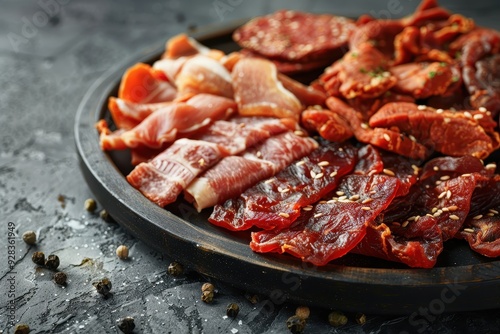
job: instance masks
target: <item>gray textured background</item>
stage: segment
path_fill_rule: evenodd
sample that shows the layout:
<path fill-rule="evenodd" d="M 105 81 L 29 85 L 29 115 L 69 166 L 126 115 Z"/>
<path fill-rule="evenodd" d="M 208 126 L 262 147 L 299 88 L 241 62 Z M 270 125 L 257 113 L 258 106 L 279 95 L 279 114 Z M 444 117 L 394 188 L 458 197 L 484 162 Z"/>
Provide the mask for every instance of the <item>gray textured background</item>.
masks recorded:
<path fill-rule="evenodd" d="M 219 291 L 215 304 L 207 305 L 199 301 L 201 283 L 207 279 L 194 274 L 175 279 L 166 274 L 166 267 L 171 260 L 153 251 L 145 244 L 124 233 L 119 226 L 103 222 L 97 215 L 87 213 L 83 208 L 83 201 L 91 195 L 78 168 L 74 144 L 73 127 L 76 108 L 89 86 L 107 69 L 117 63 L 129 60 L 137 52 L 172 35 L 207 25 L 215 25 L 287 8 L 319 12 L 326 11 L 348 16 L 370 13 L 378 17 L 399 17 L 412 12 L 419 2 L 414 0 L 350 1 L 252 1 L 248 0 L 188 1 L 171 0 L 159 1 L 64 0 L 36 1 L 2 0 L 0 6 L 0 223 L 0 233 L 0 333 L 8 333 L 8 278 L 14 275 L 16 291 L 16 322 L 28 323 L 35 333 L 116 333 L 115 320 L 128 314 L 136 319 L 137 333 L 232 333 L 286 333 L 285 321 L 294 311 L 295 305 L 276 304 L 273 312 L 258 312 L 262 304 L 253 305 L 246 300 L 243 292 L 215 281 Z M 368 323 L 360 327 L 351 318 L 349 324 L 339 329 L 329 326 L 326 319 L 329 310 L 313 309 L 305 333 L 388 333 L 415 332 L 424 327 L 411 327 L 407 317 L 380 317 L 368 315 Z M 495 311 L 444 315 L 426 323 L 426 329 L 441 333 L 474 332 L 492 332 L 500 327 L 500 309 Z M 473 18 L 482 25 L 500 28 L 500 4 L 496 0 L 460 1 L 447 0 L 440 4 Z M 35 250 L 58 254 L 61 260 L 60 268 L 69 275 L 69 284 L 64 289 L 52 283 L 50 271 L 36 268 L 29 258 Z M 16 263 L 13 271 L 9 272 L 7 250 L 7 222 L 13 222 L 16 227 Z M 102 276 L 109 276 L 113 282 L 113 297 L 105 300 L 95 293 L 91 281 Z M 40 239 L 36 247 L 27 247 L 19 237 L 27 229 L 35 230 Z M 225 319 L 225 305 L 233 301 L 240 305 L 242 311 L 236 320 Z M 126 244 L 130 249 L 130 261 L 119 261 L 113 253 L 118 244 Z M 92 258 L 92 263 L 80 265 L 83 258 Z M 226 11 L 215 10 L 225 4 Z M 44 7 L 51 15 L 43 14 Z M 61 194 L 65 203 L 57 199 Z"/>

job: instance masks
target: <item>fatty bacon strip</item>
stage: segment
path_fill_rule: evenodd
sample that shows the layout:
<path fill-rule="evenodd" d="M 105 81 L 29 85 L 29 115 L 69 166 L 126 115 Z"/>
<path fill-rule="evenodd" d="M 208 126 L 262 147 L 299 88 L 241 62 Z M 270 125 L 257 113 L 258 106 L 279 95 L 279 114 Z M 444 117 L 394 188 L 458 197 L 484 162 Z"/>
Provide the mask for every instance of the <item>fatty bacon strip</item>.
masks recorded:
<path fill-rule="evenodd" d="M 273 228 L 280 229 L 290 226 L 299 215 L 302 209 L 306 210 L 311 209 L 310 205 L 316 202 L 331 191 L 336 188 L 341 177 L 352 171 L 356 162 L 357 151 L 352 145 L 330 143 L 321 146 L 305 157 L 293 163 L 274 176 L 262 181 L 245 191 L 239 196 L 229 199 L 222 204 L 216 205 L 213 212 L 208 220 L 213 224 L 232 230 L 245 230 L 254 226 L 268 230 Z"/>
<path fill-rule="evenodd" d="M 307 155 L 319 146 L 313 138 L 297 136 L 292 132 L 287 132 L 268 139 L 261 144 L 252 147 L 239 156 L 232 156 L 224 158 L 216 165 L 191 183 L 185 191 L 185 198 L 192 203 L 198 211 L 216 205 L 240 194 L 258 182 L 279 172 L 295 160 Z"/>
<path fill-rule="evenodd" d="M 272 136 L 290 130 L 287 126 L 278 119 L 268 118 L 261 118 L 257 120 L 241 117 L 235 118 L 232 122 L 224 121 L 217 121 L 192 139 L 181 138 L 175 141 L 172 145 L 149 161 L 141 163 L 126 177 L 129 183 L 140 191 L 149 199 L 160 206 L 164 206 L 175 201 L 180 193 L 189 185 L 194 178 L 214 165 L 226 156 L 240 153 L 252 146 Z"/>

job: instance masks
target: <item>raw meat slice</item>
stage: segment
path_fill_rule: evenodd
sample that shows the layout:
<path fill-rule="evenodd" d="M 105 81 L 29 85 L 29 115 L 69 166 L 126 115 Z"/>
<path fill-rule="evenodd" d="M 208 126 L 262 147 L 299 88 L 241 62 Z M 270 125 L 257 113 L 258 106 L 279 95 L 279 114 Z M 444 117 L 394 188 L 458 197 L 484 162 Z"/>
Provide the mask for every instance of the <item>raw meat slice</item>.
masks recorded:
<path fill-rule="evenodd" d="M 250 246 L 255 252 L 285 252 L 318 266 L 322 266 L 335 259 L 344 255 L 352 249 L 362 240 L 366 233 L 366 227 L 383 210 L 389 205 L 396 194 L 399 182 L 396 178 L 384 175 L 363 176 L 359 175 L 349 175 L 344 177 L 338 188 L 344 195 L 328 202 L 318 204 L 310 211 L 305 211 L 292 226 L 283 230 L 261 231 L 252 233 L 252 239 Z"/>
<path fill-rule="evenodd" d="M 168 106 L 171 102 L 148 103 L 144 104 L 125 101 L 119 98 L 110 97 L 108 101 L 108 108 L 114 123 L 117 128 L 129 130 L 141 123 L 145 118 L 155 111 Z"/>
<path fill-rule="evenodd" d="M 184 188 L 198 175 L 212 166 L 222 158 L 222 154 L 217 144 L 187 139 L 179 139 L 168 148 L 150 161 L 145 163 L 139 163 L 127 177 L 128 182 L 145 196 L 153 202 L 162 207 L 175 201 Z"/>
<path fill-rule="evenodd" d="M 177 96 L 177 90 L 170 83 L 156 78 L 152 69 L 151 66 L 143 63 L 138 63 L 128 69 L 124 74 L 121 80 L 118 92 L 118 98 L 129 102 L 140 103 L 153 103 L 171 101 Z"/>
<path fill-rule="evenodd" d="M 268 139 L 262 143 L 247 150 L 241 156 L 235 157 L 226 157 L 216 165 L 205 173 L 193 181 L 184 192 L 187 200 L 194 203 L 195 208 L 200 211 L 205 208 L 218 204 L 238 195 L 261 180 L 269 177 L 284 168 L 293 161 L 302 157 L 308 154 L 318 146 L 317 142 L 310 138 L 306 137 L 300 137 L 290 132 L 286 132 L 275 136 Z"/>
<path fill-rule="evenodd" d="M 188 57 L 193 56 L 199 54 L 207 55 L 214 59 L 219 59 L 223 57 L 224 53 L 219 50 L 211 49 L 201 44 L 195 39 L 185 34 L 179 34 L 167 40 L 165 47 L 165 51 L 161 58 L 164 59 L 177 59 L 183 57 Z"/>
<path fill-rule="evenodd" d="M 326 14 L 321 15 L 289 10 L 280 10 L 270 15 L 254 18 L 234 32 L 233 39 L 242 47 L 250 50 L 269 58 L 274 58 L 291 61 L 298 61 L 302 62 L 325 58 L 330 53 L 347 46 L 348 39 L 356 26 L 353 21 L 348 18 Z"/>
<path fill-rule="evenodd" d="M 296 96 L 283 87 L 282 83 L 278 79 L 278 75 L 276 67 L 273 63 L 267 60 L 256 58 L 244 58 L 237 62 L 233 69 L 232 74 L 235 101 L 237 102 L 239 114 L 246 116 L 268 116 L 292 118 L 298 120 L 300 113 L 304 108 Z"/>
<path fill-rule="evenodd" d="M 312 86 L 307 86 L 281 73 L 278 73 L 278 80 L 282 83 L 283 87 L 289 91 L 297 97 L 304 106 L 310 106 L 323 105 L 326 99 L 326 95 L 323 91 L 316 89 Z"/>
<path fill-rule="evenodd" d="M 239 197 L 230 199 L 224 203 L 215 207 L 209 221 L 215 225 L 221 226 L 231 230 L 245 230 L 255 226 L 265 229 L 280 229 L 290 226 L 299 215 L 302 209 L 316 202 L 336 188 L 342 176 L 348 174 L 353 168 L 357 158 L 357 153 L 353 146 L 330 143 L 319 147 L 307 156 L 287 167 L 273 177 L 259 183 L 243 192 Z"/>

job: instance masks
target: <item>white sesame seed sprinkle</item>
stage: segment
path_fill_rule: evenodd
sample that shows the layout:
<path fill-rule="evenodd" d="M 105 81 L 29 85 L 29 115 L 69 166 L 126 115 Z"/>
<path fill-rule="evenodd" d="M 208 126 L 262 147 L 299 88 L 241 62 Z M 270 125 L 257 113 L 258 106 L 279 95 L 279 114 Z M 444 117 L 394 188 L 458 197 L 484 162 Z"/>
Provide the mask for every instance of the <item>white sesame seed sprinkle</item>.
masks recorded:
<path fill-rule="evenodd" d="M 323 213 L 316 213 L 318 214 L 314 214 L 314 218 L 318 218 L 324 215 Z"/>
<path fill-rule="evenodd" d="M 314 171 L 310 171 L 310 174 L 311 178 L 315 178 L 316 177 L 316 173 Z"/>
<path fill-rule="evenodd" d="M 499 212 L 497 210 L 493 209 L 489 209 L 489 213 L 490 212 L 494 214 L 499 214 Z"/>
<path fill-rule="evenodd" d="M 331 173 L 330 174 L 329 176 L 331 177 L 335 177 L 338 173 L 339 172 L 335 171 Z"/>
<path fill-rule="evenodd" d="M 474 233 L 475 232 L 474 229 L 468 228 L 464 228 L 463 231 L 469 233 Z"/>
<path fill-rule="evenodd" d="M 409 139 L 414 142 L 417 142 L 416 136 L 415 138 L 413 135 L 408 135 Z"/>
<path fill-rule="evenodd" d="M 366 123 L 361 123 L 361 128 L 366 129 L 370 128 L 368 127 L 370 126 Z"/>
<path fill-rule="evenodd" d="M 386 133 L 384 133 L 383 136 L 384 139 L 389 142 L 391 140 L 390 136 Z"/>
<path fill-rule="evenodd" d="M 490 163 L 486 165 L 485 168 L 486 169 L 496 169 L 496 167 L 497 167 L 495 163 Z"/>
<path fill-rule="evenodd" d="M 392 171 L 388 169 L 383 169 L 383 173 L 390 176 L 395 176 L 395 173 Z"/>
<path fill-rule="evenodd" d="M 358 200 L 360 197 L 360 195 L 356 194 L 354 195 L 352 195 L 349 199 L 349 200 L 354 201 Z"/>
<path fill-rule="evenodd" d="M 494 213 L 490 212 L 486 214 L 488 217 L 493 217 L 494 215 Z"/>
<path fill-rule="evenodd" d="M 439 114 L 444 112 L 444 110 L 442 109 L 437 109 L 436 112 L 437 113 Z"/>
<path fill-rule="evenodd" d="M 280 212 L 279 215 L 280 216 L 284 218 L 289 218 L 290 217 L 288 213 Z"/>
<path fill-rule="evenodd" d="M 480 107 L 477 109 L 481 112 L 485 112 L 488 110 L 484 107 Z"/>
<path fill-rule="evenodd" d="M 446 117 L 442 120 L 446 123 L 448 123 L 452 120 L 450 118 Z"/>
<path fill-rule="evenodd" d="M 367 198 L 366 198 L 360 203 L 365 204 L 372 202 L 373 200 L 373 199 L 369 197 Z"/>
<path fill-rule="evenodd" d="M 343 195 L 344 196 L 341 196 L 337 199 L 340 201 L 348 199 L 347 198 L 347 196 Z"/>
<path fill-rule="evenodd" d="M 304 136 L 305 134 L 304 132 L 300 130 L 296 130 L 295 132 L 294 130 L 294 134 L 298 136 Z"/>
<path fill-rule="evenodd" d="M 449 216 L 450 219 L 454 220 L 458 220 L 461 218 L 458 216 L 453 214 Z"/>
<path fill-rule="evenodd" d="M 263 182 L 266 184 L 268 184 L 273 182 L 275 180 L 273 179 L 267 179 L 267 180 Z"/>
<path fill-rule="evenodd" d="M 450 205 L 447 209 L 450 211 L 455 211 L 459 208 L 455 205 L 451 206 Z"/>
<path fill-rule="evenodd" d="M 322 172 L 317 174 L 313 177 L 316 179 L 322 178 L 324 176 L 324 172 L 323 174 Z"/>
<path fill-rule="evenodd" d="M 296 163 L 296 166 L 300 166 L 305 164 L 305 161 L 303 160 L 299 161 Z"/>
<path fill-rule="evenodd" d="M 447 190 L 446 193 L 446 198 L 449 199 L 451 198 L 452 194 L 450 190 Z"/>
<path fill-rule="evenodd" d="M 330 163 L 327 161 L 322 161 L 317 164 L 317 165 L 321 167 L 328 166 Z"/>
<path fill-rule="evenodd" d="M 472 117 L 476 120 L 479 120 L 483 118 L 484 117 L 483 114 L 476 114 Z"/>
<path fill-rule="evenodd" d="M 430 211 L 433 213 L 437 212 L 439 210 L 437 209 L 439 208 L 435 207 Z"/>
<path fill-rule="evenodd" d="M 427 106 L 425 105 L 418 105 L 417 108 L 419 110 L 423 110 L 427 109 Z"/>
<path fill-rule="evenodd" d="M 472 118 L 472 114 L 470 112 L 466 111 L 463 112 L 463 113 L 466 118 Z"/>
<path fill-rule="evenodd" d="M 345 193 L 342 191 L 337 191 L 336 194 L 338 196 L 343 196 Z"/>
<path fill-rule="evenodd" d="M 407 226 L 409 223 L 409 221 L 407 220 L 403 222 L 401 226 L 403 227 L 407 227 Z"/>
<path fill-rule="evenodd" d="M 482 218 L 484 216 L 480 214 L 473 217 L 474 220 L 478 220 Z"/>
<path fill-rule="evenodd" d="M 448 175 L 443 175 L 445 176 L 441 176 L 440 179 L 441 181 L 445 181 L 450 179 L 450 176 Z"/>
<path fill-rule="evenodd" d="M 365 206 L 360 209 L 367 211 L 371 210 L 371 207 Z"/>
<path fill-rule="evenodd" d="M 306 206 L 301 209 L 304 211 L 310 211 L 314 208 L 313 207 L 309 205 L 310 206 Z"/>
<path fill-rule="evenodd" d="M 434 166 L 433 169 L 435 171 L 439 171 L 439 167 L 438 166 Z"/>

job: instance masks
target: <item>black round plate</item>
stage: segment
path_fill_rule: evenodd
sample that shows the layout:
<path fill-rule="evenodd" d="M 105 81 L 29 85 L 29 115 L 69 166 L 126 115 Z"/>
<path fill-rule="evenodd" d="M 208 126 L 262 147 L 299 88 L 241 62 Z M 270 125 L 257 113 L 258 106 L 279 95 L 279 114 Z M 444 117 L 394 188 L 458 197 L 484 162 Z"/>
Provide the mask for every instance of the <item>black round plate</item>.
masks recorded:
<path fill-rule="evenodd" d="M 270 303 L 281 304 L 285 298 L 293 302 L 348 311 L 376 314 L 414 314 L 423 307 L 448 312 L 490 309 L 500 307 L 500 261 L 483 257 L 472 252 L 465 242 L 457 240 L 448 241 L 435 269 L 410 269 L 401 265 L 363 256 L 348 255 L 323 267 L 315 267 L 286 255 L 258 254 L 251 251 L 248 245 L 250 239 L 248 233 L 232 233 L 214 226 L 207 221 L 210 209 L 198 213 L 182 199 L 164 209 L 157 206 L 128 184 L 124 176 L 132 169 L 127 151 L 104 153 L 99 146 L 98 134 L 94 127 L 97 120 L 104 118 L 111 121 L 107 107 L 108 96 L 116 96 L 121 77 L 125 70 L 136 62 L 150 63 L 159 58 L 164 48 L 164 41 L 133 57 L 130 61 L 107 72 L 88 91 L 80 105 L 76 116 L 75 129 L 76 145 L 82 171 L 87 183 L 97 199 L 116 221 L 130 233 L 155 249 L 179 261 L 189 268 L 246 290 L 267 295 Z M 232 32 L 242 21 L 228 26 L 205 29 L 203 35 L 192 36 L 207 46 L 228 52 L 238 49 L 231 39 Z"/>

